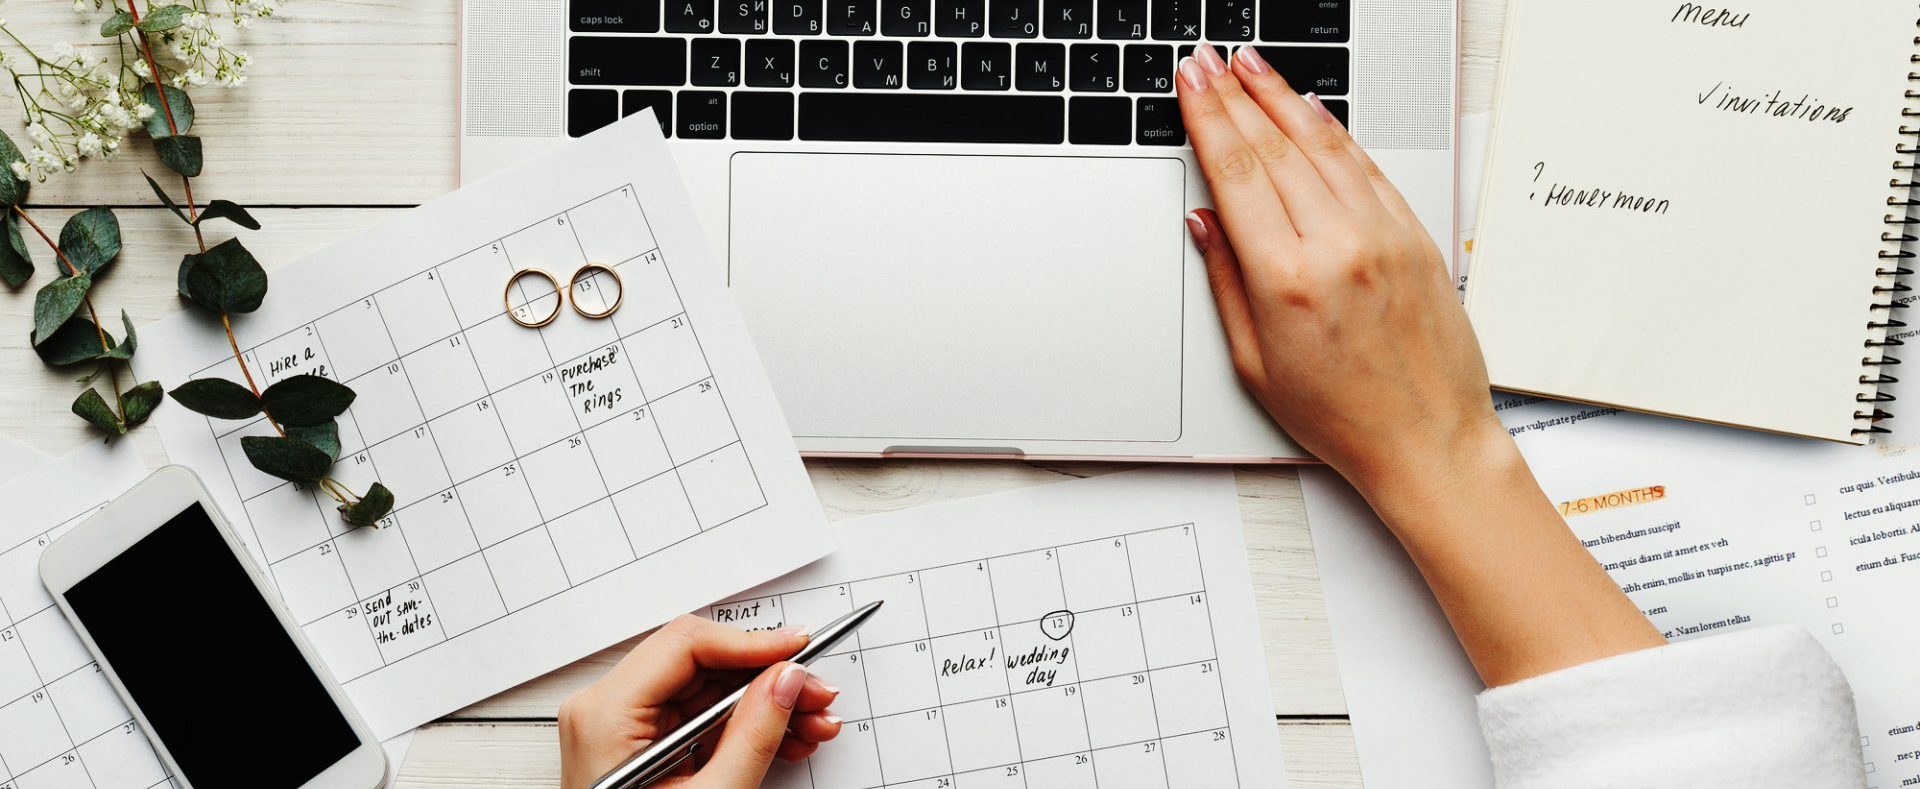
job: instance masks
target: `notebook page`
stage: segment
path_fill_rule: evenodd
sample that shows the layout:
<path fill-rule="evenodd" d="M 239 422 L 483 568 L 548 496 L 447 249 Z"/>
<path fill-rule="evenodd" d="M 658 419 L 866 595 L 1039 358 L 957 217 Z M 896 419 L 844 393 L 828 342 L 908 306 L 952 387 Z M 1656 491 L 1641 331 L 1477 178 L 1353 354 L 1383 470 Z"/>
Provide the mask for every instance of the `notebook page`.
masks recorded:
<path fill-rule="evenodd" d="M 1880 355 L 1864 346 L 1875 277 L 1892 178 L 1901 124 L 1917 7 L 1910 3 L 1811 3 L 1753 0 L 1731 10 L 1652 0 L 1592 3 L 1521 1 L 1511 9 L 1502 81 L 1468 305 L 1497 387 L 1838 440 L 1850 440 L 1863 357 Z"/>

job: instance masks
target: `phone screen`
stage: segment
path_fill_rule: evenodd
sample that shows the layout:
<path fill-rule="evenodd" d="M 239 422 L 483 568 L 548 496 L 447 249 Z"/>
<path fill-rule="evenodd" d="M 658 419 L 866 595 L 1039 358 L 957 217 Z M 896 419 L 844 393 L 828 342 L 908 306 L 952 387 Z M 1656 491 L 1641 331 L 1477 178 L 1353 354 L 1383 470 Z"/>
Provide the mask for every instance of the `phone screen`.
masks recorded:
<path fill-rule="evenodd" d="M 185 777 L 197 789 L 297 789 L 355 750 L 360 739 L 205 511 L 197 502 L 74 585 L 64 596 Z"/>

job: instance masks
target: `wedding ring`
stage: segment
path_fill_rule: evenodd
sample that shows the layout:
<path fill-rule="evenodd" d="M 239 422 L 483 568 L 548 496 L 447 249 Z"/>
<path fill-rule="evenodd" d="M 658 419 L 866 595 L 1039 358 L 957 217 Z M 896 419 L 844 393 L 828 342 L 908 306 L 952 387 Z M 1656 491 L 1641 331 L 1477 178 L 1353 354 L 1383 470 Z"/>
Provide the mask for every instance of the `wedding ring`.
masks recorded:
<path fill-rule="evenodd" d="M 562 308 L 560 303 L 566 297 L 556 276 L 542 269 L 535 267 L 527 267 L 516 271 L 507 281 L 503 294 L 503 301 L 510 319 L 521 326 L 529 328 L 537 328 L 547 325 L 557 318 Z M 527 314 L 534 301 L 518 308 L 514 306 L 512 297 L 515 285 L 523 276 L 536 275 L 546 278 L 554 289 L 556 300 L 550 313 L 537 320 L 530 319 Z"/>
<path fill-rule="evenodd" d="M 592 319 L 601 319 L 609 316 L 619 309 L 624 298 L 624 285 L 617 272 L 609 266 L 599 263 L 589 263 L 574 272 L 568 287 L 570 299 L 573 307 L 580 315 Z M 612 279 L 616 292 L 611 304 L 600 311 L 589 311 L 580 306 L 580 300 L 574 289 L 580 285 L 583 276 L 596 271 L 603 272 Z M 604 288 L 601 292 L 604 303 Z"/>

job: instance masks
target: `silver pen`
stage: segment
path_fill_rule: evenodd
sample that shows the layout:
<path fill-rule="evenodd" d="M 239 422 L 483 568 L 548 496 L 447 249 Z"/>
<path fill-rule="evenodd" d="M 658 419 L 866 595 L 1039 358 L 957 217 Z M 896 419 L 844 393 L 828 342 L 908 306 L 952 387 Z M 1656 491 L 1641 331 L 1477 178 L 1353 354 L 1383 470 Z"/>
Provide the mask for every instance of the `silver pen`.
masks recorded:
<path fill-rule="evenodd" d="M 641 789 L 670 774 L 698 752 L 706 735 L 718 729 L 728 720 L 748 688 L 743 686 L 687 721 L 593 782 L 588 789 Z M 837 646 L 868 620 L 881 606 L 883 601 L 876 601 L 865 605 L 811 633 L 807 644 L 787 660 L 804 665 L 810 664 Z"/>

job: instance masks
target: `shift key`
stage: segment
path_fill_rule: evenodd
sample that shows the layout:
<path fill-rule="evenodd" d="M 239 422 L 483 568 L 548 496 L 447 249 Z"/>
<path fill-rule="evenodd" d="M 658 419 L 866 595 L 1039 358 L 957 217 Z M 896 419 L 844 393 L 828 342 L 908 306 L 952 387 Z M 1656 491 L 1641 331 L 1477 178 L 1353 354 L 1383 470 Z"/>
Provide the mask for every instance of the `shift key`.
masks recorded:
<path fill-rule="evenodd" d="M 686 40 L 680 38 L 617 37 L 576 35 L 569 40 L 569 67 L 570 83 L 577 85 L 678 86 L 685 84 L 687 67 Z"/>

